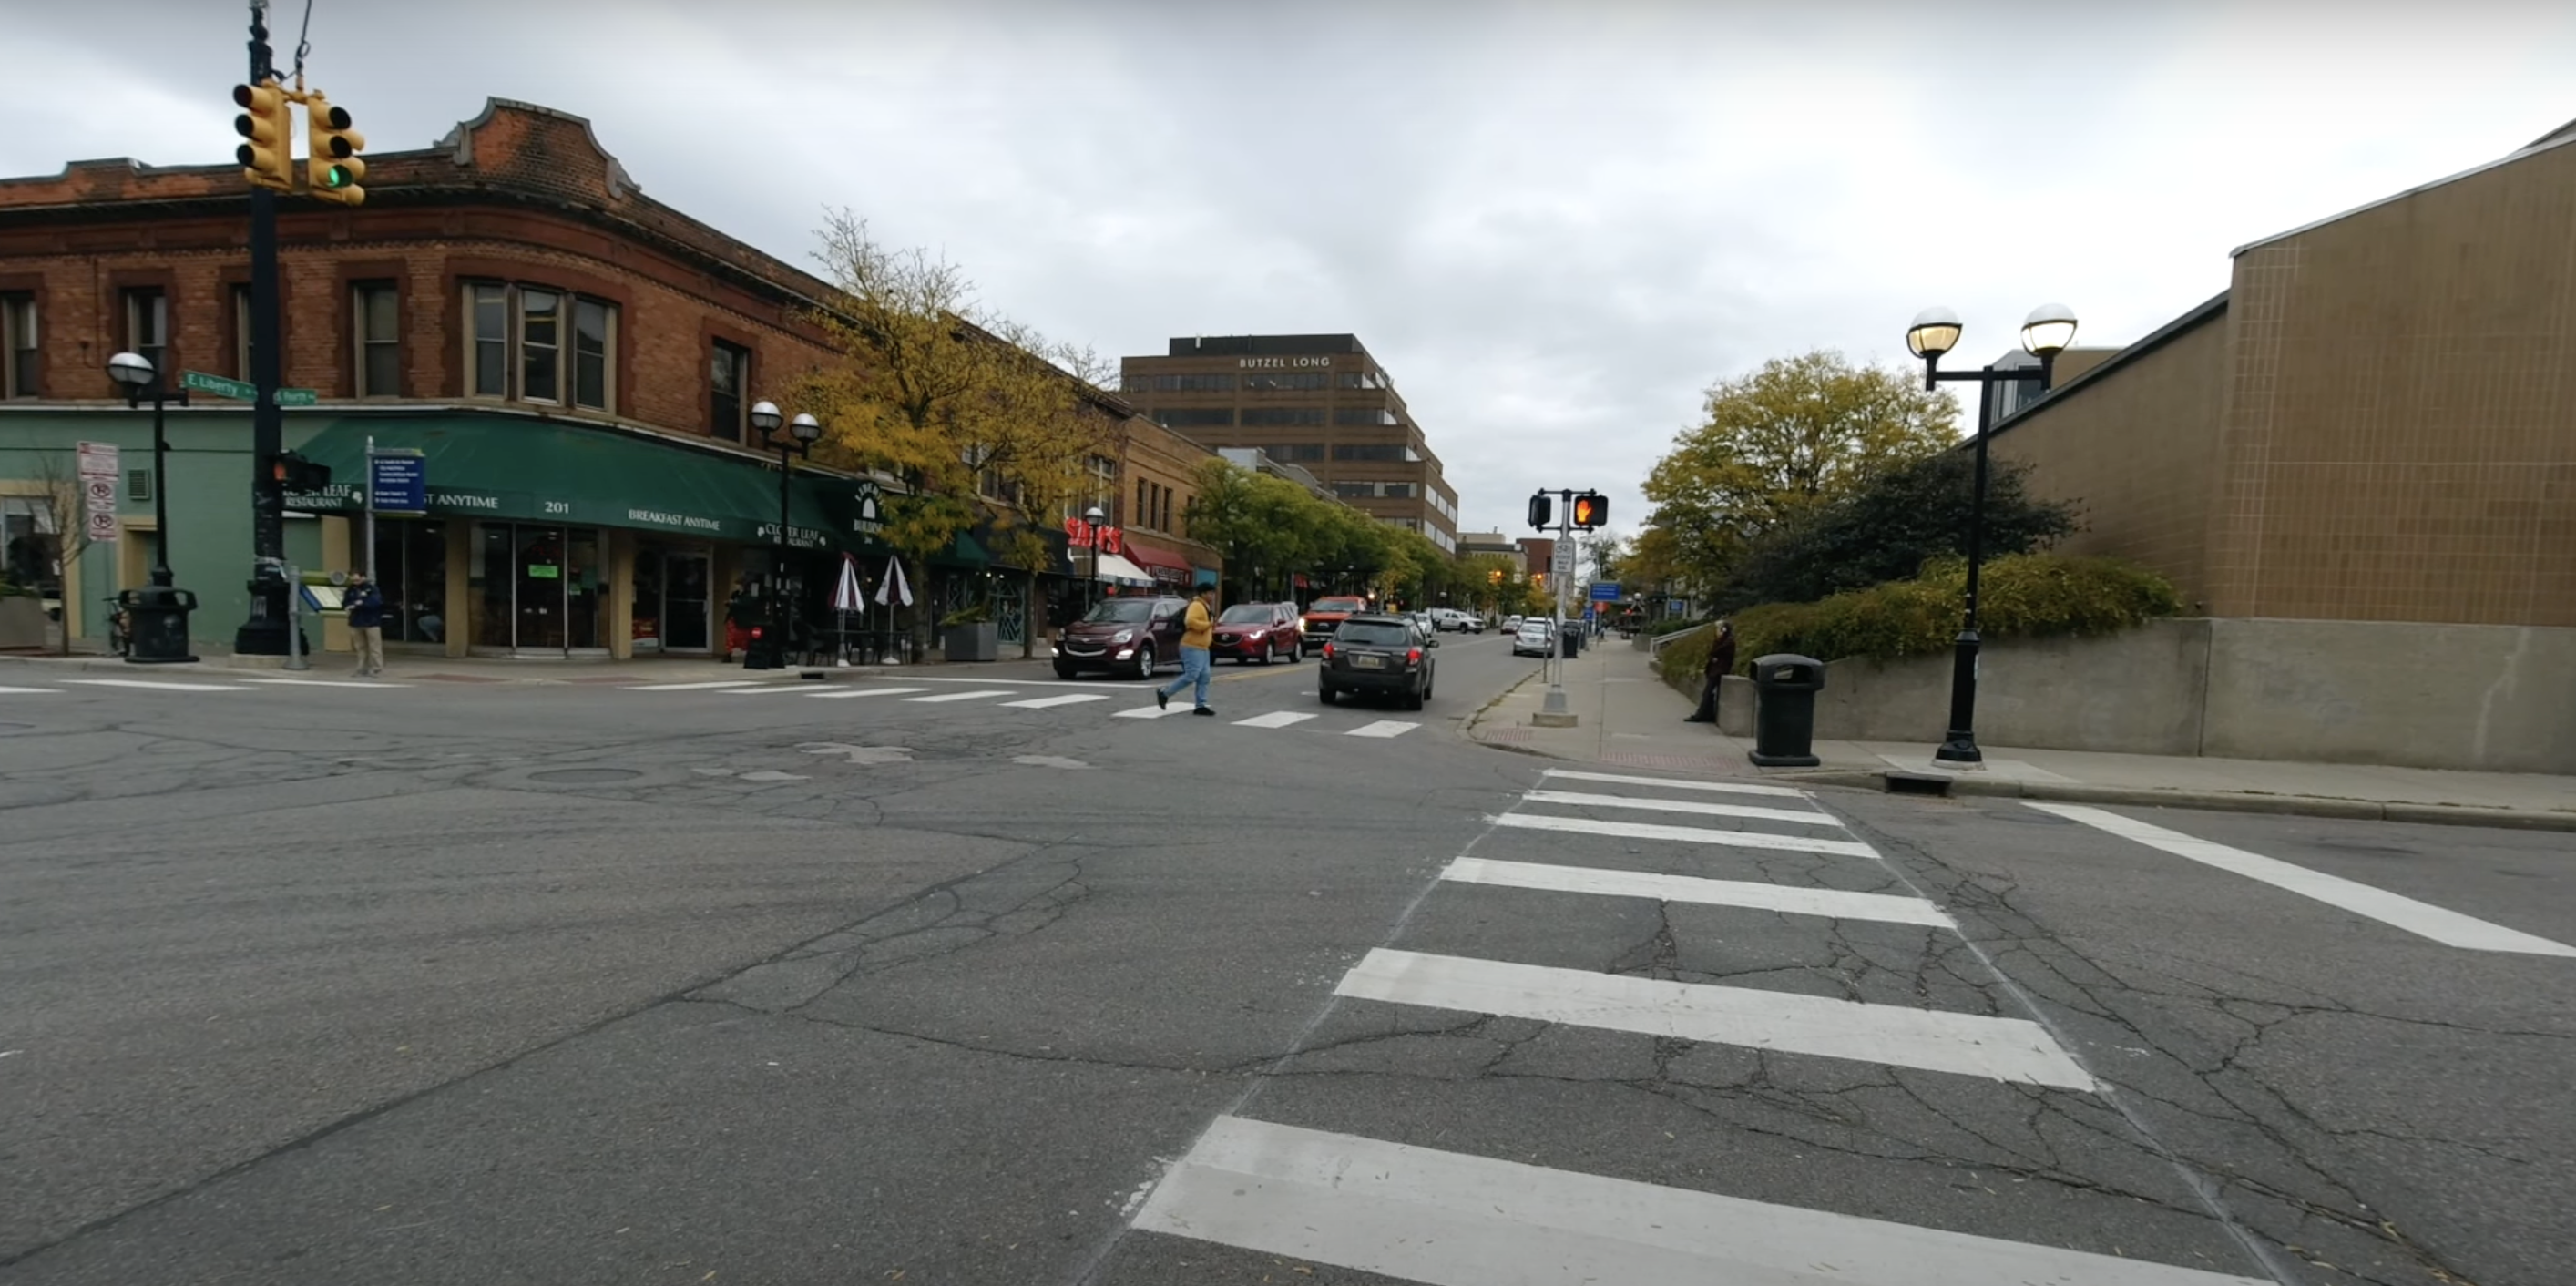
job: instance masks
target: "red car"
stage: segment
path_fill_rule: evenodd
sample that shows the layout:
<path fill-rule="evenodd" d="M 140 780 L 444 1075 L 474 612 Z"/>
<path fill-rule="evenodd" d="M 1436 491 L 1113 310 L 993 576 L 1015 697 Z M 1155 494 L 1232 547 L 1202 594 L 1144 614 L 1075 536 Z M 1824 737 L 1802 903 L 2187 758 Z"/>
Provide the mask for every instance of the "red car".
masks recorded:
<path fill-rule="evenodd" d="M 1299 616 L 1293 604 L 1243 603 L 1225 609 L 1214 626 L 1210 661 L 1231 657 L 1239 664 L 1248 664 L 1257 658 L 1265 665 L 1280 657 L 1294 663 L 1301 657 L 1302 635 Z"/>
<path fill-rule="evenodd" d="M 1371 610 L 1366 598 L 1347 596 L 1317 598 L 1305 611 L 1301 625 L 1301 643 L 1308 647 L 1319 647 L 1333 635 L 1343 621 L 1356 614 L 1367 613 Z"/>

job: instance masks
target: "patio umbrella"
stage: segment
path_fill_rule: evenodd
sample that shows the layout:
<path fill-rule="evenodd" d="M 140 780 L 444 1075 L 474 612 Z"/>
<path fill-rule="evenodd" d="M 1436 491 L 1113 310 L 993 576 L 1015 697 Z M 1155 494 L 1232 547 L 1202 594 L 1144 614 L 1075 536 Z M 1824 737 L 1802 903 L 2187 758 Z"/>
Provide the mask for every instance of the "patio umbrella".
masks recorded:
<path fill-rule="evenodd" d="M 880 606 L 898 602 L 904 606 L 911 606 L 914 600 L 903 572 L 899 558 L 892 558 L 889 562 L 887 575 L 876 591 L 875 600 Z"/>
<path fill-rule="evenodd" d="M 865 597 L 853 555 L 845 553 L 834 597 L 834 609 L 840 612 L 865 611 Z"/>

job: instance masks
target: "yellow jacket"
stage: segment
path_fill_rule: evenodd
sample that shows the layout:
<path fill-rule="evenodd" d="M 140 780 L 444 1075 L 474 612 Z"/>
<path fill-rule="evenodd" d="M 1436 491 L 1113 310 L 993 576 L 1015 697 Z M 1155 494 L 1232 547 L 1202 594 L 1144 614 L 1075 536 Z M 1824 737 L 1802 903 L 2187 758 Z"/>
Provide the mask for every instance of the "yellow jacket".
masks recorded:
<path fill-rule="evenodd" d="M 1188 604 L 1183 619 L 1183 646 L 1205 649 L 1212 647 L 1213 633 L 1213 617 L 1205 603 L 1194 597 Z"/>

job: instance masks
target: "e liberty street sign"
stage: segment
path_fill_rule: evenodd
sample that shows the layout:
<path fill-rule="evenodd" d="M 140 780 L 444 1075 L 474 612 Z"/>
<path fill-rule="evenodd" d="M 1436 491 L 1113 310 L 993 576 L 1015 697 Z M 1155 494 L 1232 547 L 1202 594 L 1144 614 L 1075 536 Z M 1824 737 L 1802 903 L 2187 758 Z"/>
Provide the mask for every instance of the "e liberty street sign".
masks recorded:
<path fill-rule="evenodd" d="M 255 401 L 257 390 L 252 383 L 186 369 L 181 376 L 181 388 L 236 400 Z M 309 407 L 317 405 L 317 394 L 313 389 L 281 388 L 278 392 L 277 402 L 279 406 Z"/>

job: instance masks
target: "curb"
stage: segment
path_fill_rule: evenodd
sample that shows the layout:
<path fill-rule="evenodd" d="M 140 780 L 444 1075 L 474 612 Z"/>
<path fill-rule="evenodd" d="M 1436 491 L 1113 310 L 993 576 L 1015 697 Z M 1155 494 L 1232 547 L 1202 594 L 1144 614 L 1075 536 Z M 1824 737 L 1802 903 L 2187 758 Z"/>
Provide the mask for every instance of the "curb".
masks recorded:
<path fill-rule="evenodd" d="M 1898 793 L 1893 780 L 1944 782 L 1945 788 L 1927 794 L 2013 798 L 2058 802 L 2147 806 L 2339 819 L 2576 832 L 2576 812 L 2388 802 L 2312 796 L 2121 787 L 1940 777 L 1930 774 L 1852 770 L 1783 774 L 1783 779 L 1805 783 Z"/>

